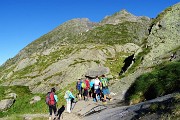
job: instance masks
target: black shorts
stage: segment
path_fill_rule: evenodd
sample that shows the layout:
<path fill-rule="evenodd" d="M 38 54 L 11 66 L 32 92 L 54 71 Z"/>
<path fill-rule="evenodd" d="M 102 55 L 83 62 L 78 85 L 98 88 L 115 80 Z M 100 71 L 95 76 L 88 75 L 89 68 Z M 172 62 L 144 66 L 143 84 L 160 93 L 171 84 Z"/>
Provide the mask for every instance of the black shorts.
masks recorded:
<path fill-rule="evenodd" d="M 84 91 L 83 95 L 86 96 L 88 95 L 88 90 L 83 89 L 85 90 Z"/>

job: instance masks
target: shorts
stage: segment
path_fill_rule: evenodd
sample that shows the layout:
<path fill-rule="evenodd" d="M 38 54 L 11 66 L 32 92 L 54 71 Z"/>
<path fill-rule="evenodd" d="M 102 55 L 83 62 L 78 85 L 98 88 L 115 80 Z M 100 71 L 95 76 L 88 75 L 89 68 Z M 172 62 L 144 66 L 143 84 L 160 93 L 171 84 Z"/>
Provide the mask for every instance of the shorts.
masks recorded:
<path fill-rule="evenodd" d="M 102 91 L 104 95 L 106 95 L 110 94 L 110 92 L 108 88 L 102 88 Z"/>
<path fill-rule="evenodd" d="M 100 89 L 95 89 L 95 93 L 98 94 L 100 94 L 101 90 L 100 92 Z"/>
<path fill-rule="evenodd" d="M 84 91 L 83 95 L 86 96 L 88 95 L 88 90 L 83 89 L 85 90 Z"/>

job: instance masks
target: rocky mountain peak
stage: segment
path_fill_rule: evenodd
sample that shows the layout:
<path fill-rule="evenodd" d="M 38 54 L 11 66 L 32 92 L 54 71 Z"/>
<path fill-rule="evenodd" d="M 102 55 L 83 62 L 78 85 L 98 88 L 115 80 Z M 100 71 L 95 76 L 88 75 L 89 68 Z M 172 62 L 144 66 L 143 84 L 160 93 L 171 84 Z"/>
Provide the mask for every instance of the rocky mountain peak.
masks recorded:
<path fill-rule="evenodd" d="M 111 24 L 115 25 L 126 21 L 133 22 L 139 22 L 144 23 L 144 20 L 147 24 L 148 23 L 150 22 L 150 18 L 146 17 L 141 17 L 143 16 L 138 17 L 134 15 L 127 11 L 127 10 L 124 9 L 120 11 L 115 13 L 116 14 L 110 15 L 112 16 L 107 16 L 100 22 L 102 25 L 107 24 Z"/>

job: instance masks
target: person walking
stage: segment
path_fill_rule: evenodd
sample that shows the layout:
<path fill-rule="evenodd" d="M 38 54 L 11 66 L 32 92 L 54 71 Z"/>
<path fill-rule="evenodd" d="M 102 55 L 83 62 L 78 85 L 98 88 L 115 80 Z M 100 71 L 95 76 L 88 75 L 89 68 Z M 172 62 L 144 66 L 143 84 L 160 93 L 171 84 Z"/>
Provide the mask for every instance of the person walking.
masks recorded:
<path fill-rule="evenodd" d="M 92 98 L 93 98 L 94 88 L 94 79 L 92 79 L 90 80 L 90 84 L 89 97 Z"/>
<path fill-rule="evenodd" d="M 97 75 L 94 81 L 94 87 L 95 99 L 97 103 L 99 99 L 100 101 L 100 84 L 101 84 L 99 79 Z"/>
<path fill-rule="evenodd" d="M 88 91 L 90 87 L 89 79 L 87 77 L 84 81 L 85 86 L 84 89 L 84 94 L 83 92 L 84 100 L 87 101 L 88 101 Z"/>
<path fill-rule="evenodd" d="M 58 100 L 57 94 L 56 96 L 55 93 L 55 88 L 51 88 L 51 92 L 48 92 L 46 98 L 46 102 L 49 108 L 49 120 L 52 120 L 53 117 L 52 116 L 53 111 L 54 113 L 55 118 L 56 116 L 57 109 L 56 104 Z"/>
<path fill-rule="evenodd" d="M 78 80 L 76 84 L 76 88 L 78 92 L 77 96 L 78 100 L 81 100 L 82 96 L 82 89 L 81 85 L 82 83 L 81 79 L 78 79 Z"/>
<path fill-rule="evenodd" d="M 107 77 L 104 76 L 106 75 L 102 75 L 102 78 L 100 79 L 102 88 L 102 92 L 104 96 L 103 101 L 101 102 L 106 102 L 107 98 L 110 100 L 111 100 L 109 88 L 108 90 L 108 83 L 109 81 Z"/>
<path fill-rule="evenodd" d="M 71 91 L 67 90 L 65 93 L 64 99 L 65 97 L 67 104 L 67 112 L 70 113 L 71 113 L 71 111 L 73 108 L 72 104 L 75 100 L 75 98 Z"/>

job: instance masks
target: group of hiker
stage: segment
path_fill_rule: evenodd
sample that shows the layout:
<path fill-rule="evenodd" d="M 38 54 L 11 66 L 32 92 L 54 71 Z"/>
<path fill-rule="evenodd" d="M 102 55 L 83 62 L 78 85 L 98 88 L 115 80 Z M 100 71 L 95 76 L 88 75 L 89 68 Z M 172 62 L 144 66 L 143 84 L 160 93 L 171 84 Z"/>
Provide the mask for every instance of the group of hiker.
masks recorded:
<path fill-rule="evenodd" d="M 106 102 L 107 99 L 111 100 L 110 96 L 110 92 L 108 87 L 108 83 L 109 81 L 107 77 L 104 76 L 106 75 L 102 75 L 101 77 L 96 76 L 94 79 L 89 79 L 87 76 L 85 80 L 80 79 L 77 81 L 76 88 L 78 90 L 78 94 L 77 96 L 78 100 L 80 100 L 85 99 L 83 100 L 88 101 L 90 97 L 91 99 L 92 97 L 93 101 L 97 102 L 99 101 Z"/>
<path fill-rule="evenodd" d="M 67 103 L 66 107 L 66 111 L 69 113 L 71 113 L 72 110 L 75 105 L 76 101 L 77 102 L 76 98 L 78 99 L 78 101 L 82 100 L 87 101 L 91 99 L 96 102 L 101 101 L 104 103 L 106 103 L 107 99 L 110 100 L 111 100 L 110 93 L 108 86 L 108 83 L 109 81 L 107 77 L 104 76 L 106 75 L 103 75 L 99 77 L 97 75 L 96 77 L 91 79 L 87 77 L 84 79 L 78 79 L 77 83 L 76 84 L 76 90 L 78 90 L 78 95 L 77 93 L 76 97 L 72 94 L 73 89 L 65 91 L 64 99 L 66 99 L 66 103 Z M 52 88 L 50 93 L 49 91 L 46 97 L 46 102 L 49 108 L 49 112 L 50 116 L 49 115 L 49 120 L 52 120 L 52 114 L 54 111 L 54 120 L 57 119 L 61 120 L 60 119 L 61 115 L 64 111 L 65 110 L 65 106 L 63 104 L 61 108 L 57 110 L 57 108 L 56 103 L 58 102 L 58 98 L 55 92 L 55 88 Z"/>

